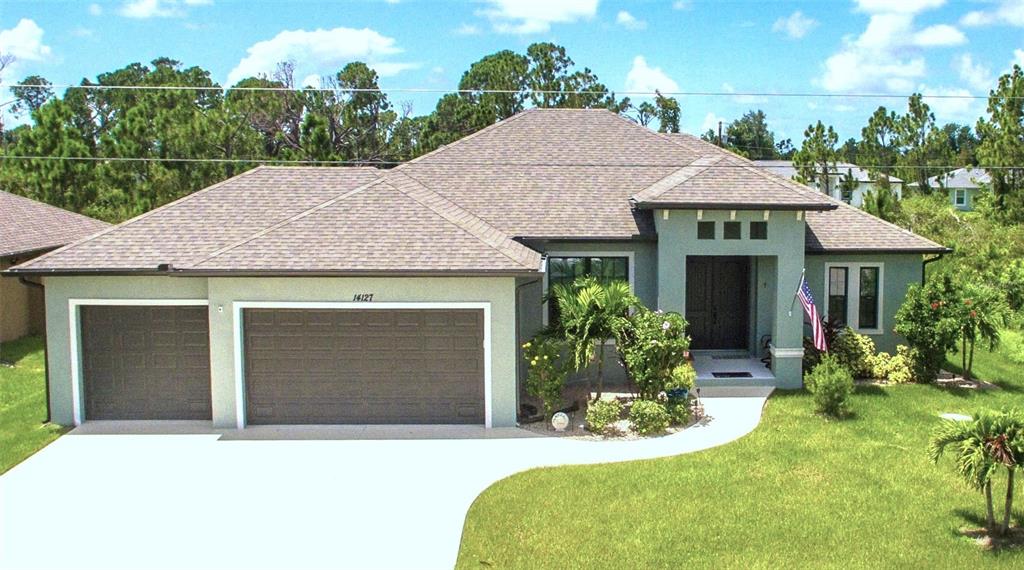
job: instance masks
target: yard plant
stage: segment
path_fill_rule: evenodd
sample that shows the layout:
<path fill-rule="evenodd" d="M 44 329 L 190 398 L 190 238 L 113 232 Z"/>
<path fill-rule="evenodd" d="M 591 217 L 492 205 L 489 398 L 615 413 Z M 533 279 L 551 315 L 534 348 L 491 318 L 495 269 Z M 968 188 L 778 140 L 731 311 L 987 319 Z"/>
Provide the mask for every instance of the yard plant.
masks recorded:
<path fill-rule="evenodd" d="M 615 428 L 614 424 L 620 420 L 623 410 L 622 405 L 619 401 L 614 399 L 610 400 L 597 399 L 588 403 L 587 411 L 585 420 L 588 431 L 598 434 L 606 435 L 610 435 L 614 432 Z"/>
<path fill-rule="evenodd" d="M 841 417 L 849 413 L 849 400 L 854 388 L 852 374 L 834 355 L 825 355 L 817 365 L 805 377 L 804 381 L 807 388 L 813 395 L 817 411 L 823 414 L 833 417 Z"/>
<path fill-rule="evenodd" d="M 524 358 L 528 363 L 528 368 L 526 380 L 526 389 L 529 394 L 540 399 L 543 405 L 545 419 L 550 420 L 552 415 L 562 403 L 563 393 L 570 365 L 566 362 L 566 343 L 555 338 L 543 336 L 538 337 L 522 345 Z"/>
<path fill-rule="evenodd" d="M 689 339 L 686 334 L 686 321 L 679 313 L 652 311 L 640 306 L 632 315 L 615 319 L 612 326 L 620 356 L 629 377 L 636 387 L 641 399 L 654 400 L 671 383 L 686 382 L 686 370 L 676 370 L 687 364 L 685 355 L 689 345 Z"/>
<path fill-rule="evenodd" d="M 651 435 L 664 432 L 669 426 L 671 422 L 671 417 L 665 405 L 660 402 L 649 400 L 638 400 L 633 402 L 629 412 L 629 421 L 634 431 L 640 435 Z"/>
<path fill-rule="evenodd" d="M 931 279 L 925 286 L 915 284 L 910 286 L 903 303 L 898 310 L 895 317 L 896 323 L 894 331 L 905 338 L 914 350 L 914 375 L 916 381 L 931 382 L 935 380 L 947 354 L 955 348 L 961 333 L 962 323 L 959 317 L 959 299 L 952 278 L 946 275 Z"/>

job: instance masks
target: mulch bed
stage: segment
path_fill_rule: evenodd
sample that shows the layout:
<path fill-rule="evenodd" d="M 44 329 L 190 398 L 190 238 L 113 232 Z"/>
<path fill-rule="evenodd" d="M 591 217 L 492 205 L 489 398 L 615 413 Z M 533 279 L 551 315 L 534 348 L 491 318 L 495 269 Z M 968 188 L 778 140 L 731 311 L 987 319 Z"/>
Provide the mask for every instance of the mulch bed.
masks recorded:
<path fill-rule="evenodd" d="M 1014 550 L 1024 548 L 1024 528 L 1020 527 L 1011 527 L 1007 535 L 1002 537 L 996 536 L 989 536 L 987 529 L 979 528 L 965 529 L 961 530 L 961 535 L 973 539 L 976 544 L 985 550 L 999 551 L 1000 550 Z"/>

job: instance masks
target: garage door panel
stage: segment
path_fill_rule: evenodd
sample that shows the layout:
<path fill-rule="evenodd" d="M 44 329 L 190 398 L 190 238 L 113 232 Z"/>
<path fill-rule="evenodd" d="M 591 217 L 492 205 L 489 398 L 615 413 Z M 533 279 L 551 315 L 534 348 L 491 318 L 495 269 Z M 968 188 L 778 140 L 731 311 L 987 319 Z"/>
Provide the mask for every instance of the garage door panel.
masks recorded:
<path fill-rule="evenodd" d="M 483 312 L 479 310 L 458 310 L 246 309 L 244 313 L 247 412 L 249 423 L 483 423 Z"/>
<path fill-rule="evenodd" d="M 80 311 L 82 373 L 86 404 L 86 419 L 211 419 L 208 325 L 208 313 L 205 306 L 81 306 Z"/>

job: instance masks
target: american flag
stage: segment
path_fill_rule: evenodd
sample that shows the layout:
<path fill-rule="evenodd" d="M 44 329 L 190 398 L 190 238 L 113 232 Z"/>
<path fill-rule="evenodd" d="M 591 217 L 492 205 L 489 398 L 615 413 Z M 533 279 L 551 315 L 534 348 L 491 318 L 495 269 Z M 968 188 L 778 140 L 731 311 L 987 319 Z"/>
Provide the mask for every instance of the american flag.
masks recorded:
<path fill-rule="evenodd" d="M 820 351 L 827 352 L 828 348 L 825 336 L 822 322 L 817 311 L 811 290 L 804 277 L 802 277 L 800 286 L 797 295 L 812 325 L 814 347 Z"/>

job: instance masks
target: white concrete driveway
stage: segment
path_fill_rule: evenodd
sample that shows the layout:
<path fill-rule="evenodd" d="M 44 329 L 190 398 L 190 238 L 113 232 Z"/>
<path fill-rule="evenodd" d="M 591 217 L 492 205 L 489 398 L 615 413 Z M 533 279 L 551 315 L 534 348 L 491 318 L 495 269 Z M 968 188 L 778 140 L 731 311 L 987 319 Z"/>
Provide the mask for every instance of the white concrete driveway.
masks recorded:
<path fill-rule="evenodd" d="M 494 482 L 516 472 L 539 466 L 609 462 L 674 455 L 717 446 L 746 434 L 757 425 L 769 388 L 739 396 L 704 398 L 711 422 L 667 437 L 633 442 L 598 442 L 524 436 L 524 430 L 492 430 L 482 439 L 482 430 L 467 427 L 453 430 L 361 429 L 252 429 L 241 432 L 102 435 L 116 426 L 91 423 L 63 437 L 0 478 L 0 568 L 154 569 L 159 568 L 451 568 L 456 560 L 465 514 L 476 496 Z M 383 437 L 391 439 L 305 439 L 318 437 Z M 155 429 L 181 432 L 185 426 L 155 425 Z M 464 439 L 400 439 L 447 435 Z"/>

